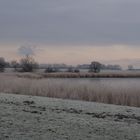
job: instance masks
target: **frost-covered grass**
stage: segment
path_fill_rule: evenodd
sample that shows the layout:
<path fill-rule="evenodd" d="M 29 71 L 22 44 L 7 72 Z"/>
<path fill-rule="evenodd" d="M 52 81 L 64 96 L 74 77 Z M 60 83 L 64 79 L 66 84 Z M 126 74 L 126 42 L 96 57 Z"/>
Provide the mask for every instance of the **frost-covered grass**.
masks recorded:
<path fill-rule="evenodd" d="M 109 105 L 100 103 L 66 100 L 57 99 L 42 97 L 31 96 L 10 94 L 4 94 L 0 93 L 0 136 L 0 140 L 45 140 L 48 138 L 50 140 L 111 140 L 139 140 L 140 136 L 140 108 L 124 106 Z"/>
<path fill-rule="evenodd" d="M 72 99 L 90 101 L 101 102 L 105 103 L 122 105 L 135 106 L 140 107 L 140 86 L 139 81 L 135 80 L 136 79 L 127 82 L 127 80 L 120 82 L 121 80 L 112 84 L 112 80 L 104 79 L 103 83 L 102 81 L 101 81 L 90 79 L 89 80 L 85 79 L 59 79 L 61 78 L 53 79 L 43 78 L 38 75 L 34 74 L 23 74 L 24 76 L 22 77 L 17 74 L 0 74 L 0 92 L 9 93 L 23 94 L 28 95 L 32 95 L 43 96 L 59 98 L 68 99 Z"/>

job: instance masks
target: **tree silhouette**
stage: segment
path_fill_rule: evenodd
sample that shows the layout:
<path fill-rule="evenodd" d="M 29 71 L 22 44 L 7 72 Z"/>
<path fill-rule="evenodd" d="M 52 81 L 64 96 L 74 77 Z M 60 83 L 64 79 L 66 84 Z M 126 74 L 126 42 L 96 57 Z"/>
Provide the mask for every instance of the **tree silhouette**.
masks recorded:
<path fill-rule="evenodd" d="M 4 58 L 2 57 L 0 57 L 0 72 L 4 72 L 5 70 L 6 63 Z"/>
<path fill-rule="evenodd" d="M 102 65 L 98 62 L 95 61 L 91 62 L 90 66 L 90 70 L 88 71 L 92 72 L 95 72 L 96 73 L 100 72 L 101 66 Z"/>

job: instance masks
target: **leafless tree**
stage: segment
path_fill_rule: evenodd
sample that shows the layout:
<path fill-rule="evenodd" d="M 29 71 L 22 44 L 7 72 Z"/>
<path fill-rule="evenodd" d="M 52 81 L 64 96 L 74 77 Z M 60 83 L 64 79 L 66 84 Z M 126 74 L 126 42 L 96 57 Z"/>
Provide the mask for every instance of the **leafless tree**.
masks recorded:
<path fill-rule="evenodd" d="M 28 55 L 26 55 L 26 57 L 21 59 L 20 62 L 20 67 L 23 69 L 20 71 L 25 72 L 34 72 L 32 71 L 38 68 L 38 64 L 37 64 L 32 56 Z"/>

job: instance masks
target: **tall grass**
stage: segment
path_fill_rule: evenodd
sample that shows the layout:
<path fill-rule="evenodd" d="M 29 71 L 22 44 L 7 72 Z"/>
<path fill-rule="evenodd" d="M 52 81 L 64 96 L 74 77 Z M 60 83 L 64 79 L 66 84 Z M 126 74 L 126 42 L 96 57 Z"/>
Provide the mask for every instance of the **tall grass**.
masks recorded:
<path fill-rule="evenodd" d="M 32 78 L 30 77 L 37 78 L 137 78 L 139 77 L 140 79 L 140 71 L 122 71 L 118 72 L 112 71 L 114 72 L 104 72 L 96 73 L 82 72 L 78 73 L 66 72 L 62 72 L 50 73 L 46 73 L 38 72 L 35 74 L 31 73 L 33 74 L 29 73 L 19 73 L 15 74 L 19 77 L 21 77 Z"/>
<path fill-rule="evenodd" d="M 59 98 L 68 99 L 72 99 L 90 101 L 106 103 L 112 104 L 123 105 L 133 106 L 140 107 L 140 88 L 139 83 L 133 81 L 129 81 L 128 84 L 126 81 L 119 83 L 121 82 L 116 82 L 116 85 L 112 84 L 112 82 L 107 80 L 107 83 L 104 79 L 104 82 L 96 82 L 92 80 L 80 79 L 54 79 L 42 78 L 34 75 L 26 74 L 25 77 L 17 77 L 17 74 L 0 74 L 0 92 L 8 93 L 12 93 L 30 95 L 43 96 Z M 30 75 L 30 77 L 26 78 L 27 75 Z M 127 84 L 129 85 L 124 85 Z"/>

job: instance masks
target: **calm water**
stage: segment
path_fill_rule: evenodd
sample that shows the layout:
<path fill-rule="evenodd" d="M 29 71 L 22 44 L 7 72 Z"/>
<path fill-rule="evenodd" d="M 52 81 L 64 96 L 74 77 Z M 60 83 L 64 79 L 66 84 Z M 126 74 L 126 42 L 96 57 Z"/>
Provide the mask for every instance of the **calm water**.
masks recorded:
<path fill-rule="evenodd" d="M 107 89 L 122 90 L 124 91 L 129 90 L 133 91 L 134 90 L 140 91 L 140 78 L 78 78 L 80 79 L 75 78 L 72 78 L 68 79 L 54 79 L 56 82 L 57 80 L 63 82 L 68 84 L 66 85 L 71 85 L 75 86 L 76 85 L 77 87 L 82 85 L 83 86 L 89 86 L 87 87 L 91 86 L 95 87 L 95 86 L 99 88 L 103 88 L 103 87 Z"/>

